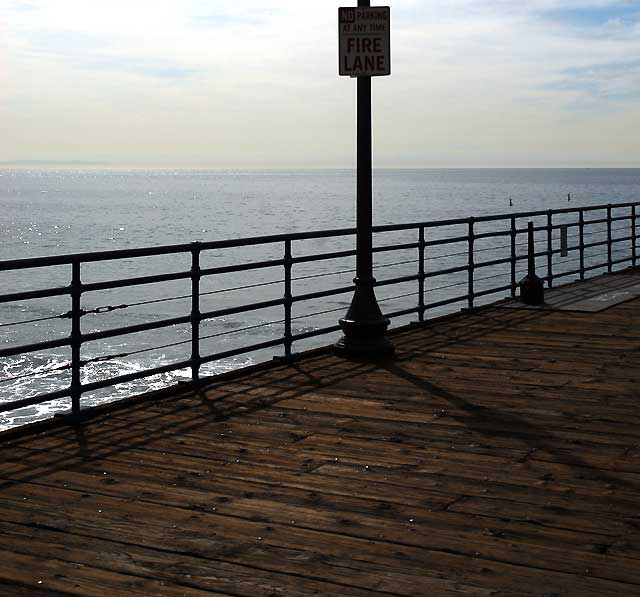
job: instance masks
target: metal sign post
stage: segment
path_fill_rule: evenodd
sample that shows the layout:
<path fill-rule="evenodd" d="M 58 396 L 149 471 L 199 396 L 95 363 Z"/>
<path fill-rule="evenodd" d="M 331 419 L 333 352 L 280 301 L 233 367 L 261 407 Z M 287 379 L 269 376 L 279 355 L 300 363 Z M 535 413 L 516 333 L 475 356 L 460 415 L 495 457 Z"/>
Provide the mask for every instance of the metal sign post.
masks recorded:
<path fill-rule="evenodd" d="M 389 7 L 370 7 L 370 0 L 358 0 L 358 7 L 339 8 L 339 74 L 357 78 L 357 165 L 356 212 L 357 219 L 355 291 L 347 314 L 338 321 L 344 334 L 336 345 L 337 352 L 346 356 L 365 357 L 372 358 L 392 355 L 394 348 L 385 335 L 390 320 L 383 316 L 376 299 L 374 288 L 372 245 L 372 170 L 371 133 L 371 77 L 390 74 L 389 32 L 390 16 Z"/>

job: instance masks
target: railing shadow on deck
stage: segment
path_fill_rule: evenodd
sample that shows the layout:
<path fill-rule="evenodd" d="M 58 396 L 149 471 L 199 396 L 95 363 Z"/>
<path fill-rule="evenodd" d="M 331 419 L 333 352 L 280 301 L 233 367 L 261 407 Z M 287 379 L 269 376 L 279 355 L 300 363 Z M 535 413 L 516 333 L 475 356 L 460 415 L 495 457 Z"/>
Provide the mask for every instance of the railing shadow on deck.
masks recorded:
<path fill-rule="evenodd" d="M 71 461 L 91 463 L 109 459 L 140 448 L 154 450 L 154 444 L 165 439 L 183 438 L 206 428 L 251 415 L 278 405 L 281 401 L 294 399 L 314 390 L 336 387 L 345 380 L 354 381 L 376 370 L 384 370 L 411 383 L 427 397 L 431 395 L 446 399 L 473 415 L 466 422 L 473 426 L 489 419 L 513 423 L 526 428 L 531 425 L 520 418 L 476 406 L 455 395 L 404 369 L 402 363 L 419 356 L 478 339 L 495 332 L 546 317 L 547 313 L 539 311 L 496 310 L 489 308 L 474 312 L 475 325 L 469 326 L 469 314 L 460 313 L 420 326 L 411 326 L 397 332 L 397 340 L 403 344 L 397 361 L 355 362 L 321 354 L 297 363 L 290 363 L 234 379 L 204 382 L 193 388 L 185 384 L 176 388 L 175 396 L 134 403 L 125 409 L 122 403 L 111 413 L 107 411 L 93 420 L 53 428 L 46 434 L 49 439 L 59 443 L 45 456 L 42 451 L 11 457 L 13 447 L 30 446 L 30 436 L 19 437 L 2 448 L 8 461 L 15 462 L 17 468 L 1 486 L 45 478 L 48 474 L 68 467 Z M 259 397 L 251 397 L 252 390 L 259 390 Z M 532 427 L 531 435 L 538 435 Z M 402 339 L 410 336 L 409 343 Z"/>
<path fill-rule="evenodd" d="M 144 417 L 133 424 L 125 415 L 121 417 L 106 414 L 104 419 L 82 421 L 74 425 L 57 427 L 50 430 L 46 436 L 61 443 L 46 454 L 39 450 L 32 455 L 23 454 L 16 458 L 11 457 L 11 451 L 23 445 L 23 441 L 18 439 L 0 448 L 6 462 L 14 462 L 19 468 L 11 474 L 11 479 L 0 483 L 0 489 L 21 482 L 31 482 L 68 467 L 71 461 L 76 459 L 88 463 L 102 461 L 138 448 L 146 448 L 161 440 L 187 436 L 192 433 L 237 417 L 246 416 L 276 405 L 281 401 L 304 395 L 310 388 L 335 384 L 342 379 L 368 371 L 374 365 L 342 361 L 323 382 L 314 378 L 314 371 L 327 371 L 323 364 L 315 368 L 312 361 L 302 369 L 296 363 L 285 366 L 285 375 L 269 390 L 269 384 L 260 384 L 267 396 L 251 399 L 235 400 L 244 396 L 249 388 L 243 381 L 215 382 L 194 388 L 185 388 L 173 399 L 161 400 L 158 404 L 160 410 L 149 408 L 149 403 L 133 404 L 125 413 L 143 413 Z M 299 376 L 305 378 L 307 383 L 293 385 L 290 379 Z M 215 391 L 218 395 L 212 400 L 207 394 Z M 29 446 L 29 435 L 24 438 L 24 445 Z"/>
<path fill-rule="evenodd" d="M 276 407 L 280 402 L 303 396 L 307 392 L 324 388 L 339 388 L 343 381 L 353 382 L 375 371 L 382 371 L 416 389 L 419 409 L 436 399 L 449 403 L 454 408 L 446 414 L 464 428 L 486 438 L 486 445 L 490 447 L 493 436 L 500 435 L 522 443 L 524 456 L 515 462 L 523 464 L 534 450 L 544 450 L 575 477 L 591 470 L 589 479 L 636 493 L 638 486 L 582 459 L 577 450 L 568 462 L 565 454 L 557 450 L 557 441 L 563 438 L 524 416 L 479 404 L 430 380 L 428 366 L 423 373 L 407 367 L 412 360 L 458 345 L 464 345 L 503 330 L 517 330 L 520 325 L 533 324 L 553 315 L 546 311 L 499 309 L 488 307 L 469 314 L 462 313 L 398 331 L 396 339 L 401 348 L 397 359 L 372 363 L 347 361 L 322 354 L 297 363 L 290 363 L 227 381 L 204 382 L 197 387 L 181 386 L 176 397 L 140 403 L 104 416 L 104 426 L 100 420 L 52 429 L 46 437 L 60 443 L 51 450 L 29 449 L 30 436 L 0 448 L 6 464 L 15 464 L 15 468 L 0 481 L 0 491 L 24 483 L 57 484 L 55 480 L 47 481 L 47 477 L 68 469 L 94 474 L 96 469 L 109 471 L 109 462 L 115 460 L 121 466 L 135 456 L 129 452 L 141 449 L 159 453 L 162 447 L 156 444 L 166 439 L 186 438 L 206 429 L 208 434 L 226 423 Z M 292 429 L 291 444 L 308 436 Z M 252 397 L 250 392 L 260 388 L 260 397 Z M 218 463 L 230 459 L 229 455 L 221 454 Z M 393 396 L 367 396 L 388 400 Z M 17 454 L 10 456 L 14 446 L 19 449 Z M 497 426 L 510 430 L 495 431 Z M 190 502 L 185 502 L 184 508 L 192 507 Z M 546 484 L 551 488 L 556 479 Z"/>

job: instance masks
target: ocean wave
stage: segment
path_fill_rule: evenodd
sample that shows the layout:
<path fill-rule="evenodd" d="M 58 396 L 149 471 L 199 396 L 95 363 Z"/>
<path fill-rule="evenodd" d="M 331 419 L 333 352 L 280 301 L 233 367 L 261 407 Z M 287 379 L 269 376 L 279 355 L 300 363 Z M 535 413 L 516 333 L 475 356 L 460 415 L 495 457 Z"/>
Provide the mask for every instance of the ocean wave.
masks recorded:
<path fill-rule="evenodd" d="M 8 360 L 0 365 L 0 404 L 5 404 L 69 388 L 71 378 L 68 360 L 61 355 L 36 354 L 22 355 Z M 182 381 L 191 381 L 191 369 L 183 369 L 167 373 L 153 375 L 137 380 L 126 382 L 97 391 L 83 394 L 81 400 L 81 407 L 86 408 L 119 400 L 128 397 L 173 386 Z M 169 364 L 173 361 L 164 354 L 153 358 L 133 361 L 115 359 L 107 362 L 88 363 L 82 368 L 81 381 L 83 385 L 135 373 Z M 48 401 L 0 414 L 0 431 L 24 424 L 47 419 L 71 409 L 71 399 L 67 397 Z M 203 365 L 200 371 L 202 377 L 208 377 L 252 364 L 254 360 L 247 358 L 230 359 Z"/>

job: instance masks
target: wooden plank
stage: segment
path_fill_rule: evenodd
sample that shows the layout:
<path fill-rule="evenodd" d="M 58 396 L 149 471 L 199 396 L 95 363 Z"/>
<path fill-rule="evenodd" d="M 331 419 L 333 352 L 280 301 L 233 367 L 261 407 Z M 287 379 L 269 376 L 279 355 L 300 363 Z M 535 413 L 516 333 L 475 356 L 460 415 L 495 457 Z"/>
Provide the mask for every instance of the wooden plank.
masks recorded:
<path fill-rule="evenodd" d="M 57 559 L 67 562 L 83 561 L 87 565 L 121 574 L 178 585 L 190 595 L 193 588 L 203 591 L 218 591 L 233 595 L 268 596 L 276 594 L 294 594 L 299 595 L 336 594 L 352 596 L 395 594 L 412 594 L 418 583 L 425 588 L 430 584 L 435 588 L 449 584 L 445 581 L 429 583 L 408 575 L 390 573 L 386 581 L 391 592 L 373 590 L 375 567 L 363 565 L 361 570 L 353 568 L 345 571 L 331 567 L 319 561 L 314 562 L 315 571 L 309 568 L 310 557 L 299 551 L 279 551 L 280 558 L 292 563 L 299 562 L 296 575 L 261 570 L 258 562 L 248 556 L 246 566 L 218 559 L 210 560 L 164 550 L 154 550 L 130 544 L 93 538 L 89 541 L 84 536 L 53 530 L 0 522 L 3 536 L 10 541 L 16 553 L 44 559 Z M 333 578 L 334 583 L 318 580 L 319 576 Z"/>
<path fill-rule="evenodd" d="M 8 581 L 12 581 L 36 593 L 41 589 L 72 595 L 79 595 L 91 597 L 102 597 L 106 594 L 113 595 L 131 595 L 137 597 L 147 597 L 151 595 L 165 595 L 169 597 L 184 597 L 185 588 L 162 581 L 127 575 L 88 566 L 84 564 L 73 563 L 54 558 L 41 558 L 19 553 L 12 552 L 6 554 L 0 567 L 0 578 L 6 585 Z M 224 594 L 208 591 L 203 591 L 190 587 L 189 594 L 198 597 L 212 596 L 220 597 Z"/>
<path fill-rule="evenodd" d="M 5 581 L 0 579 L 0 597 L 68 597 L 72 593 L 51 590 L 53 589 L 42 588 L 41 586 L 36 587 L 29 585 L 22 585 L 12 580 Z"/>

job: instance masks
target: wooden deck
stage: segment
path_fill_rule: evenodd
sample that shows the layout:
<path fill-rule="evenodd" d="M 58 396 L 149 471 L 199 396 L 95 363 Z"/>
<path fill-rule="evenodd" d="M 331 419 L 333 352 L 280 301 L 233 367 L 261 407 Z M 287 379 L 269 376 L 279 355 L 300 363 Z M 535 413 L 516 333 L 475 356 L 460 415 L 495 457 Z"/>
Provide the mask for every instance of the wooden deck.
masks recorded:
<path fill-rule="evenodd" d="M 190 393 L 135 403 L 102 415 L 76 428 L 64 426 L 4 439 L 0 453 L 0 594 L 13 596 L 76 595 L 148 596 L 217 595 L 495 595 L 640 596 L 640 298 L 595 314 L 494 308 L 457 316 L 395 335 L 397 359 L 373 365 L 351 362 L 326 354 L 210 385 L 197 395 Z"/>

